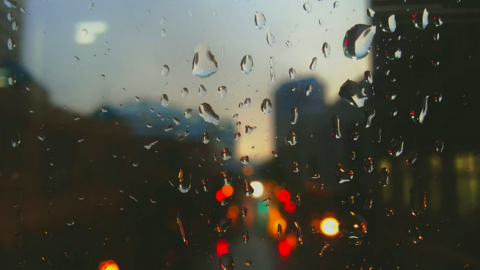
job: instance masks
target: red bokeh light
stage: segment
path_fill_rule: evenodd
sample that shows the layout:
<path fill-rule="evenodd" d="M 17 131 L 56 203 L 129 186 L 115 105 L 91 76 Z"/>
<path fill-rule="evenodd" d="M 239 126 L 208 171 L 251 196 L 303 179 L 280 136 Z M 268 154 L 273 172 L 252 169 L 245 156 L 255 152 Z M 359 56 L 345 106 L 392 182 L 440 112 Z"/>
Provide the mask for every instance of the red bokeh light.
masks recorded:
<path fill-rule="evenodd" d="M 285 190 L 281 190 L 278 194 L 278 198 L 281 202 L 285 203 L 289 201 L 290 201 L 291 195 L 289 191 Z"/>
<path fill-rule="evenodd" d="M 285 240 L 284 240 L 279 243 L 278 247 L 280 255 L 284 256 L 288 256 L 290 254 L 291 248 L 287 241 Z"/>
<path fill-rule="evenodd" d="M 289 213 L 293 213 L 296 209 L 296 206 L 294 202 L 290 201 L 289 201 L 285 203 L 284 207 L 285 211 Z"/>
<path fill-rule="evenodd" d="M 229 250 L 228 244 L 226 240 L 220 240 L 217 242 L 216 251 L 218 256 L 220 256 L 226 253 L 228 253 L 228 248 Z"/>
<path fill-rule="evenodd" d="M 223 190 L 219 190 L 216 192 L 216 196 L 215 194 L 217 201 L 221 202 L 219 201 L 221 201 L 225 198 L 226 198 L 222 191 Z"/>

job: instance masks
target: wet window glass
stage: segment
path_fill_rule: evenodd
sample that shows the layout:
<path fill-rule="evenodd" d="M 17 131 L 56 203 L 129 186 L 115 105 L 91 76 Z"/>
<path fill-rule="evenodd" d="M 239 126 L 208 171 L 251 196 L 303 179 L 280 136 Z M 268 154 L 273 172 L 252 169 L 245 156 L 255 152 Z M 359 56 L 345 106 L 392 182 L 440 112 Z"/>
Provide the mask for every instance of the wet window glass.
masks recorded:
<path fill-rule="evenodd" d="M 205 0 L 201 1 L 107 0 L 2 0 L 0 8 L 0 269 L 97 269 L 101 270 L 160 269 L 479 269 L 478 246 L 480 163 L 477 119 L 480 114 L 478 85 L 478 32 L 480 21 L 480 0 Z"/>

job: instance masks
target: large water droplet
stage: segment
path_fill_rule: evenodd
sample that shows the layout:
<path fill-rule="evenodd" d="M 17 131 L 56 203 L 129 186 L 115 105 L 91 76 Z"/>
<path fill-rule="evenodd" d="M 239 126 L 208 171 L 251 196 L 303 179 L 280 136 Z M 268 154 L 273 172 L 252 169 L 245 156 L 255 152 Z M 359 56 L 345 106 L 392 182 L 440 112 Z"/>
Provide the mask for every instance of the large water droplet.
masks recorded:
<path fill-rule="evenodd" d="M 273 34 L 269 33 L 268 32 L 266 39 L 269 46 L 273 46 L 275 43 L 275 38 Z"/>
<path fill-rule="evenodd" d="M 12 30 L 14 31 L 18 30 L 18 25 L 16 21 L 14 21 L 16 20 L 12 21 Z"/>
<path fill-rule="evenodd" d="M 339 5 L 339 1 L 335 1 L 333 4 L 333 8 L 337 8 Z"/>
<path fill-rule="evenodd" d="M 257 29 L 261 29 L 265 26 L 266 22 L 266 19 L 263 13 L 258 11 L 254 13 L 256 14 L 255 15 L 254 19 L 255 25 L 257 28 Z"/>
<path fill-rule="evenodd" d="M 198 89 L 198 95 L 201 97 L 205 96 L 207 93 L 207 91 L 204 85 L 200 85 Z"/>
<path fill-rule="evenodd" d="M 410 190 L 410 207 L 412 215 L 416 217 L 424 215 L 426 210 L 427 204 L 426 205 L 427 202 L 426 191 L 420 188 L 416 187 L 412 187 Z"/>
<path fill-rule="evenodd" d="M 7 19 L 8 21 L 12 21 L 14 18 L 12 13 L 10 12 L 8 13 L 7 14 Z"/>
<path fill-rule="evenodd" d="M 221 270 L 234 270 L 234 266 L 235 266 L 232 255 L 228 254 L 230 253 L 226 253 L 222 255 L 219 260 L 219 265 Z"/>
<path fill-rule="evenodd" d="M 391 156 L 397 157 L 401 155 L 403 151 L 404 147 L 404 140 L 401 135 L 398 137 L 392 138 L 392 140 L 390 142 L 388 152 Z"/>
<path fill-rule="evenodd" d="M 218 65 L 213 54 L 212 54 L 208 45 L 204 43 L 199 43 L 195 50 L 194 57 L 192 63 L 192 74 L 201 78 L 206 78 L 217 72 L 218 68 Z"/>
<path fill-rule="evenodd" d="M 292 117 L 291 118 L 291 124 L 294 125 L 297 123 L 298 117 L 298 111 L 297 107 L 292 107 L 291 110 Z"/>
<path fill-rule="evenodd" d="M 364 124 L 365 128 L 367 128 L 371 127 L 373 118 L 376 114 L 376 113 L 375 109 L 371 108 L 366 108 L 364 114 L 365 112 L 365 117 Z"/>
<path fill-rule="evenodd" d="M 235 132 L 234 136 L 234 140 L 236 141 L 240 139 L 241 135 L 241 133 L 239 132 Z"/>
<path fill-rule="evenodd" d="M 208 132 L 204 132 L 202 137 L 202 141 L 204 144 L 208 144 L 210 141 L 210 136 Z"/>
<path fill-rule="evenodd" d="M 322 51 L 325 58 L 328 58 L 329 57 L 331 52 L 331 48 L 329 44 L 326 42 L 324 42 L 322 47 Z"/>
<path fill-rule="evenodd" d="M 371 17 L 372 19 L 375 15 L 375 11 L 373 9 L 369 8 L 367 10 L 367 16 Z"/>
<path fill-rule="evenodd" d="M 385 167 L 381 169 L 379 180 L 380 185 L 384 187 L 388 186 L 389 182 L 389 169 Z"/>
<path fill-rule="evenodd" d="M 246 98 L 244 102 L 244 106 L 247 108 L 250 108 L 251 106 L 251 99 L 250 98 Z"/>
<path fill-rule="evenodd" d="M 414 25 L 417 29 L 423 30 L 428 26 L 429 20 L 429 14 L 427 9 L 425 8 L 423 11 L 422 15 L 421 17 L 415 14 L 413 17 L 413 21 Z"/>
<path fill-rule="evenodd" d="M 388 19 L 382 18 L 380 21 L 380 26 L 383 32 L 391 33 L 395 32 L 396 28 L 396 20 L 395 15 L 392 15 L 387 18 Z"/>
<path fill-rule="evenodd" d="M 207 103 L 202 103 L 199 107 L 199 115 L 206 121 L 204 122 L 215 124 L 213 125 L 218 125 L 219 120 L 219 116 L 215 113 L 212 107 Z"/>
<path fill-rule="evenodd" d="M 441 92 L 435 92 L 434 96 L 434 100 L 437 104 L 438 103 L 442 102 L 443 98 L 443 96 Z"/>
<path fill-rule="evenodd" d="M 360 60 L 367 56 L 369 52 L 371 44 L 375 35 L 376 31 L 376 27 L 362 24 L 357 24 L 348 30 L 345 35 L 343 43 L 343 48 L 344 54 L 347 58 Z"/>
<path fill-rule="evenodd" d="M 307 13 L 311 13 L 313 8 L 311 3 L 309 2 L 305 2 L 307 3 L 304 3 L 303 7 L 304 9 Z"/>
<path fill-rule="evenodd" d="M 245 74 L 249 74 L 252 72 L 254 63 L 253 64 L 253 59 L 251 55 L 246 55 L 242 58 L 241 63 L 241 69 Z"/>
<path fill-rule="evenodd" d="M 251 186 L 249 181 L 245 179 L 244 182 L 244 192 L 245 196 L 252 196 L 254 192 L 254 190 L 252 186 Z"/>
<path fill-rule="evenodd" d="M 194 110 L 190 109 L 186 109 L 184 113 L 184 117 L 187 119 L 191 118 L 192 114 L 192 111 Z"/>
<path fill-rule="evenodd" d="M 367 232 L 367 223 L 365 219 L 361 216 L 358 214 L 351 212 L 346 216 L 346 217 L 342 219 L 339 225 L 339 229 L 341 233 L 342 236 L 355 239 L 361 238 L 365 236 Z"/>
<path fill-rule="evenodd" d="M 167 95 L 168 94 L 163 94 L 161 97 L 161 103 L 163 107 L 167 107 L 169 103 L 169 99 Z"/>
<path fill-rule="evenodd" d="M 168 65 L 163 65 L 161 72 L 164 77 L 168 76 L 170 70 Z"/>
<path fill-rule="evenodd" d="M 429 97 L 428 95 L 423 97 L 418 92 L 413 103 L 412 107 L 410 111 L 410 115 L 413 122 L 417 124 L 422 124 L 425 120 L 428 110 L 428 101 Z"/>
<path fill-rule="evenodd" d="M 317 63 L 317 57 L 313 57 L 312 61 L 310 65 L 310 68 L 312 71 L 316 69 Z"/>
<path fill-rule="evenodd" d="M 169 181 L 170 185 L 177 188 L 181 193 L 188 193 L 191 187 L 191 176 L 190 172 L 186 169 L 181 168 L 179 171 L 176 181 L 170 180 Z"/>
<path fill-rule="evenodd" d="M 347 80 L 341 87 L 339 92 L 339 96 L 353 106 L 359 108 L 363 107 L 365 102 L 368 97 L 366 94 L 365 89 L 360 87 L 360 84 L 356 82 L 349 80 Z"/>
<path fill-rule="evenodd" d="M 287 135 L 286 140 L 286 144 L 292 146 L 296 145 L 297 143 L 297 138 L 295 133 L 293 132 L 291 132 Z"/>
<path fill-rule="evenodd" d="M 188 97 L 189 93 L 189 90 L 188 89 L 184 87 L 184 88 L 181 89 L 181 94 L 183 99 L 184 98 Z"/>
<path fill-rule="evenodd" d="M 232 156 L 231 152 L 230 152 L 229 148 L 225 147 L 224 147 L 221 152 L 221 156 L 223 160 L 229 160 Z"/>
<path fill-rule="evenodd" d="M 9 50 L 13 50 L 16 46 L 15 40 L 13 38 L 9 38 L 7 42 L 7 46 Z"/>
<path fill-rule="evenodd" d="M 423 240 L 423 236 L 420 230 L 417 226 L 412 226 L 408 231 L 409 234 L 414 244 L 417 244 L 422 242 Z"/>
<path fill-rule="evenodd" d="M 13 0 L 4 0 L 4 5 L 8 7 L 6 8 L 15 8 L 17 7 L 17 3 Z"/>
<path fill-rule="evenodd" d="M 313 86 L 311 85 L 307 85 L 306 89 L 305 90 L 305 95 L 308 96 L 312 93 L 313 89 Z"/>
<path fill-rule="evenodd" d="M 371 84 L 373 84 L 373 77 L 370 71 L 368 71 L 368 70 L 364 72 L 364 77 L 365 81 Z"/>
<path fill-rule="evenodd" d="M 290 79 L 292 79 L 292 80 L 296 78 L 296 70 L 294 68 L 290 68 L 289 71 Z"/>
<path fill-rule="evenodd" d="M 432 19 L 434 19 L 434 23 L 436 27 L 441 27 L 439 26 L 443 25 L 443 20 L 438 16 L 436 16 Z"/>
<path fill-rule="evenodd" d="M 256 130 L 257 127 L 255 126 L 245 125 L 245 132 L 246 134 L 250 134 L 255 130 Z"/>
<path fill-rule="evenodd" d="M 338 183 L 342 184 L 343 183 L 350 182 L 352 179 L 353 181 L 354 174 L 352 170 L 350 170 L 344 169 L 343 165 L 339 163 L 339 164 L 336 165 L 334 172 L 335 177 Z"/>
<path fill-rule="evenodd" d="M 418 152 L 414 150 L 410 150 L 412 151 L 408 152 L 407 156 L 405 162 L 406 160 L 406 165 L 413 165 L 417 159 L 418 157 Z"/>
<path fill-rule="evenodd" d="M 225 233 L 230 226 L 231 226 L 232 220 L 229 218 L 223 217 L 225 218 L 221 218 L 219 222 L 217 224 L 214 229 L 216 231 L 221 235 Z"/>
<path fill-rule="evenodd" d="M 221 86 L 217 89 L 217 93 L 221 96 L 220 97 L 223 99 L 227 97 L 227 90 L 226 86 Z"/>
<path fill-rule="evenodd" d="M 334 114 L 332 118 L 332 122 L 333 130 L 332 134 L 336 139 L 340 139 L 341 138 L 340 125 L 340 120 L 338 116 L 339 115 Z"/>
<path fill-rule="evenodd" d="M 282 225 L 279 223 L 277 226 L 277 236 L 281 236 L 283 231 Z"/>
<path fill-rule="evenodd" d="M 270 99 L 266 98 L 262 101 L 261 107 L 261 111 L 266 115 L 270 114 L 272 110 L 273 107 L 271 102 Z"/>

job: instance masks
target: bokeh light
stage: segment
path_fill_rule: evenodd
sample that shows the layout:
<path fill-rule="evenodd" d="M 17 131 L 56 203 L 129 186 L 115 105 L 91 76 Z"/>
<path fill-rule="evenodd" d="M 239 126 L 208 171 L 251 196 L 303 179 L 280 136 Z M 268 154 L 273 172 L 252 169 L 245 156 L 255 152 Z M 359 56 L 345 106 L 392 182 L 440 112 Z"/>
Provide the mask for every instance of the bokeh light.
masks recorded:
<path fill-rule="evenodd" d="M 223 193 L 222 190 L 218 190 L 216 193 L 215 198 L 216 196 L 217 201 L 219 201 L 219 202 L 223 200 L 225 198 L 226 198 Z"/>
<path fill-rule="evenodd" d="M 228 244 L 226 240 L 220 240 L 217 242 L 216 251 L 218 256 L 220 256 L 226 253 L 228 253 L 229 249 Z"/>
<path fill-rule="evenodd" d="M 333 236 L 338 234 L 339 230 L 339 224 L 337 220 L 334 218 L 331 217 L 323 219 L 320 225 L 320 229 L 322 232 L 324 234 L 328 236 Z"/>
<path fill-rule="evenodd" d="M 289 213 L 293 213 L 296 209 L 296 204 L 294 203 L 295 202 L 289 201 L 285 203 L 284 206 L 285 211 Z"/>
<path fill-rule="evenodd" d="M 290 254 L 291 248 L 287 241 L 288 240 L 283 240 L 279 243 L 278 247 L 280 255 L 284 256 L 288 256 Z"/>
<path fill-rule="evenodd" d="M 289 201 L 290 201 L 291 195 L 289 191 L 285 190 L 281 190 L 278 194 L 278 198 L 281 202 L 285 203 Z"/>
<path fill-rule="evenodd" d="M 254 171 L 254 167 L 252 165 L 248 164 L 248 165 L 243 166 L 242 171 L 244 175 L 249 176 L 253 175 Z"/>
<path fill-rule="evenodd" d="M 234 191 L 233 187 L 229 185 L 224 185 L 221 190 L 224 196 L 224 198 L 226 198 L 232 196 L 232 195 Z"/>
<path fill-rule="evenodd" d="M 254 190 L 253 197 L 258 198 L 263 195 L 263 185 L 262 183 L 257 181 L 254 181 L 250 183 L 251 186 Z"/>
<path fill-rule="evenodd" d="M 278 223 L 282 226 L 283 233 L 287 232 L 287 224 L 285 220 L 280 214 L 279 210 L 276 207 L 272 206 L 271 207 L 269 212 L 268 231 L 272 236 L 277 236 Z"/>
<path fill-rule="evenodd" d="M 106 260 L 108 261 L 104 261 L 100 262 L 98 269 L 101 270 L 119 270 L 119 268 L 115 261 L 111 260 Z"/>
<path fill-rule="evenodd" d="M 239 214 L 239 208 L 235 205 L 230 205 L 228 209 L 226 215 L 226 217 L 232 219 L 232 222 L 236 222 L 235 221 Z"/>

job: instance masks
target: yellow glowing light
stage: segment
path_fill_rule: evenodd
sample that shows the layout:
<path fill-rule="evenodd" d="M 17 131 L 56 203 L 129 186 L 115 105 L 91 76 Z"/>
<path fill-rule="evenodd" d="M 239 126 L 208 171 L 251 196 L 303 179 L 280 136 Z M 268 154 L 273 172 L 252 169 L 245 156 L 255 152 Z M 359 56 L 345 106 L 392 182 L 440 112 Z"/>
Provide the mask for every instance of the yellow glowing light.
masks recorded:
<path fill-rule="evenodd" d="M 251 186 L 254 190 L 253 197 L 257 198 L 263 195 L 263 185 L 262 183 L 257 181 L 254 181 L 250 183 Z"/>
<path fill-rule="evenodd" d="M 339 233 L 339 229 L 338 227 L 339 225 L 338 221 L 334 218 L 333 218 L 329 217 L 331 218 L 326 218 L 321 222 L 320 227 L 322 233 L 328 236 L 333 236 Z"/>
<path fill-rule="evenodd" d="M 99 265 L 98 269 L 101 270 L 119 270 L 119 268 L 117 264 L 113 260 L 109 260 L 107 261 L 102 261 Z"/>
<path fill-rule="evenodd" d="M 279 211 L 276 207 L 272 205 L 269 212 L 268 213 L 269 217 L 268 224 L 268 232 L 273 236 L 280 236 L 276 234 L 278 233 L 278 226 L 279 224 L 282 228 L 282 234 L 284 234 L 287 230 L 287 224 L 285 220 L 281 215 Z"/>

